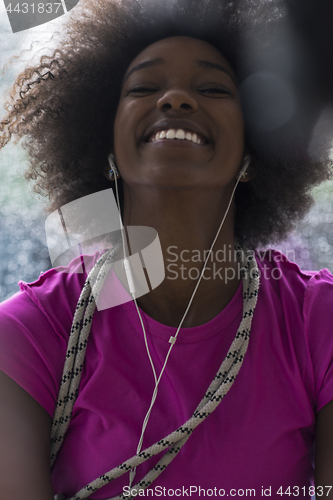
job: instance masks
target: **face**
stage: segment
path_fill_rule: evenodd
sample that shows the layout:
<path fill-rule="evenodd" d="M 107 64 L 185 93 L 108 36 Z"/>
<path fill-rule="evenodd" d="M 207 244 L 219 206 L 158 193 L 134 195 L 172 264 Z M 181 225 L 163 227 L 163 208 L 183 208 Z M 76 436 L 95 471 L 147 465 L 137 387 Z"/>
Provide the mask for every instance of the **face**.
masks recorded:
<path fill-rule="evenodd" d="M 235 75 L 229 63 L 218 50 L 206 42 L 188 37 L 170 37 L 154 43 L 141 52 L 131 63 L 125 76 L 114 126 L 114 150 L 117 166 L 125 186 L 196 187 L 215 188 L 234 184 L 234 180 L 242 164 L 244 155 L 244 124 Z"/>

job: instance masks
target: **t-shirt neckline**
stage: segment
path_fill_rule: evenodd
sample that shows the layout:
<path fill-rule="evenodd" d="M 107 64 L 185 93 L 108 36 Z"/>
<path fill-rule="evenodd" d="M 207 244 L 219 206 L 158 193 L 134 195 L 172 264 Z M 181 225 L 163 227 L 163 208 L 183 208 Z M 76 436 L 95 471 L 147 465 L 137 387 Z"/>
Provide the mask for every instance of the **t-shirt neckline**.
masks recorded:
<path fill-rule="evenodd" d="M 204 324 L 198 326 L 186 328 L 181 328 L 178 335 L 177 343 L 190 343 L 212 337 L 220 333 L 225 329 L 239 317 L 240 318 L 242 314 L 242 282 L 240 282 L 235 294 L 226 306 L 213 318 Z M 174 336 L 177 330 L 177 327 L 168 326 L 157 321 L 152 318 L 139 307 L 146 331 L 148 334 L 169 340 L 170 336 Z M 122 305 L 135 325 L 141 327 L 140 319 L 133 300 Z"/>

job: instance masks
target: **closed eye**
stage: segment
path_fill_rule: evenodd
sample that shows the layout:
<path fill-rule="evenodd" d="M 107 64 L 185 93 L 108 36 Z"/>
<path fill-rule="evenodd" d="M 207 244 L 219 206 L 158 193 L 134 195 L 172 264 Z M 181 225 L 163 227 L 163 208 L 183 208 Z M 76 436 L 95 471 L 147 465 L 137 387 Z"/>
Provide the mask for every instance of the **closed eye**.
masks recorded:
<path fill-rule="evenodd" d="M 225 94 L 232 95 L 231 91 L 227 88 L 222 86 L 210 86 L 210 87 L 198 89 L 200 93 L 213 94 Z"/>
<path fill-rule="evenodd" d="M 134 93 L 144 94 L 145 93 L 152 93 L 158 90 L 155 88 L 143 86 L 135 86 L 128 91 L 127 95 Z"/>
<path fill-rule="evenodd" d="M 200 93 L 211 94 L 223 94 L 232 95 L 231 91 L 227 88 L 223 86 L 214 86 L 210 87 L 198 89 Z M 150 94 L 155 92 L 159 89 L 156 88 L 144 86 L 135 86 L 128 91 L 127 95 L 135 93 L 140 94 Z"/>

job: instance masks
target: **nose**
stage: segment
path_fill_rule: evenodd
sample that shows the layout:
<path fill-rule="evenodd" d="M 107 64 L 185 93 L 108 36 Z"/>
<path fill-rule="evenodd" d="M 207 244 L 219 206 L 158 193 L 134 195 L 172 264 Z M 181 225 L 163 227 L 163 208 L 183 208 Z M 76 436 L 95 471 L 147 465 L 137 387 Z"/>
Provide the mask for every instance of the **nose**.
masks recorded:
<path fill-rule="evenodd" d="M 157 102 L 157 106 L 160 111 L 166 111 L 170 110 L 177 111 L 182 111 L 195 112 L 198 108 L 198 104 L 195 98 L 188 93 L 180 89 L 173 89 L 166 92 Z"/>

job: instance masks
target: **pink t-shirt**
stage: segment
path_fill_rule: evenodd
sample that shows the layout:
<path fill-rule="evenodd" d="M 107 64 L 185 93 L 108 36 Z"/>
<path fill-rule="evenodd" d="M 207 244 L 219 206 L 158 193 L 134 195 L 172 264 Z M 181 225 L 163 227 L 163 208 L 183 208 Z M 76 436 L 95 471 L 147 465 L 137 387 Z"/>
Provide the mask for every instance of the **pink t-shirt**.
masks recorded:
<path fill-rule="evenodd" d="M 298 491 L 301 498 L 311 498 L 309 486 L 313 484 L 313 450 L 316 412 L 333 399 L 333 344 L 332 325 L 333 277 L 327 269 L 317 273 L 303 272 L 279 253 L 273 251 L 265 256 L 257 254 L 261 280 L 258 303 L 254 314 L 249 345 L 242 367 L 231 389 L 215 411 L 197 428 L 173 461 L 151 486 L 149 497 L 174 496 L 197 498 L 227 496 L 251 496 L 245 489 L 254 489 L 256 497 L 286 498 L 279 494 L 289 487 L 292 493 Z M 70 497 L 91 481 L 118 465 L 135 454 L 143 420 L 148 408 L 154 386 L 152 371 L 146 352 L 139 318 L 133 301 L 95 312 L 78 396 L 68 431 L 52 472 L 54 491 Z M 21 291 L 0 305 L 0 368 L 28 392 L 53 417 L 73 315 L 86 275 L 77 273 L 71 274 L 49 270 L 31 285 L 20 282 Z M 241 285 L 229 304 L 213 319 L 204 325 L 181 329 L 160 384 L 157 402 L 152 412 L 144 438 L 143 449 L 148 447 L 180 426 L 191 416 L 221 364 L 239 327 L 242 314 L 242 292 Z M 177 329 L 159 323 L 142 312 L 154 365 L 159 373 L 170 345 L 168 339 Z M 127 473 L 91 495 L 91 499 L 106 499 L 121 494 L 130 481 Z M 137 467 L 136 484 L 159 459 L 160 455 Z"/>

